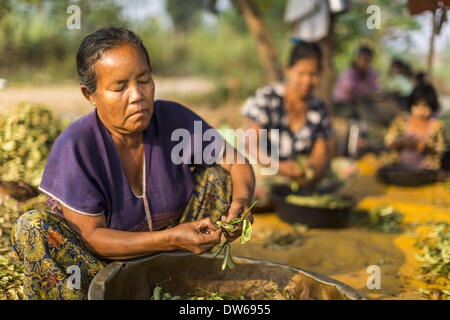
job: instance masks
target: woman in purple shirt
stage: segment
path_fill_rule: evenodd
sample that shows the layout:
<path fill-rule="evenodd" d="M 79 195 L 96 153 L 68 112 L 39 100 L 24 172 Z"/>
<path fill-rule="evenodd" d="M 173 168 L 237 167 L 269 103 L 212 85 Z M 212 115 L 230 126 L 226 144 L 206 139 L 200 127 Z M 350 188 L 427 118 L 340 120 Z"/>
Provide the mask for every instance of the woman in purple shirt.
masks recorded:
<path fill-rule="evenodd" d="M 161 251 L 184 250 L 200 254 L 207 251 L 220 242 L 222 231 L 213 224 L 219 219 L 228 221 L 241 215 L 251 204 L 254 191 L 254 176 L 250 164 L 224 164 L 221 160 L 226 158 L 224 144 L 218 133 L 192 111 L 176 103 L 167 101 L 154 101 L 155 88 L 148 53 L 138 36 L 126 29 L 112 27 L 99 30 L 83 39 L 77 55 L 77 69 L 83 95 L 96 107 L 94 111 L 73 123 L 59 136 L 52 147 L 39 189 L 47 195 L 51 211 L 34 210 L 22 215 L 13 227 L 12 244 L 25 269 L 24 292 L 28 299 L 85 299 L 90 281 L 110 260 L 134 258 Z M 70 276 L 66 271 L 72 265 L 79 266 L 81 273 L 81 283 L 79 287 L 65 284 Z M 236 239 L 241 234 L 240 230 L 224 235 L 230 240 Z M 205 131 L 212 132 L 213 140 L 202 139 Z"/>
<path fill-rule="evenodd" d="M 378 73 L 371 67 L 371 64 L 373 56 L 373 51 L 369 48 L 365 46 L 361 46 L 358 50 L 357 54 L 350 68 L 342 72 L 336 84 L 333 95 L 333 98 L 336 103 L 351 103 L 356 100 L 372 94 L 380 89 Z"/>

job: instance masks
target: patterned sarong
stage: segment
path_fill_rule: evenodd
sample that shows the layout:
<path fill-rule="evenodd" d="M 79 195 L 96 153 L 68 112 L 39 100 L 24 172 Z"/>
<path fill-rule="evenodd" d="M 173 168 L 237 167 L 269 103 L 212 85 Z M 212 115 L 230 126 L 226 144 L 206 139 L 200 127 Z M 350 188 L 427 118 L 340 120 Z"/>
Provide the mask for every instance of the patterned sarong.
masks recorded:
<path fill-rule="evenodd" d="M 39 210 L 33 210 L 20 216 L 13 227 L 11 239 L 13 248 L 24 266 L 24 293 L 26 299 L 86 299 L 90 283 L 96 274 L 110 262 L 97 258 L 88 251 L 77 234 L 69 227 L 64 218 L 56 215 L 49 211 Z M 219 166 L 203 166 L 194 168 L 192 172 L 196 185 L 189 202 L 178 223 L 199 220 L 209 216 L 214 222 L 227 213 L 231 200 L 231 179 L 228 173 Z M 79 269 L 80 274 L 79 289 L 75 276 Z"/>

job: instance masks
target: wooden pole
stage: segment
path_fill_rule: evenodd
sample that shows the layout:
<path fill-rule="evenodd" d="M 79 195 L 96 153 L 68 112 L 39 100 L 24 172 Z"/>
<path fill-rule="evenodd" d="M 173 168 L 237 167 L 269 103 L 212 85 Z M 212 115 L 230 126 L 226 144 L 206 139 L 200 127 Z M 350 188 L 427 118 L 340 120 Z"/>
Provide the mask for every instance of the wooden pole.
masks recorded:
<path fill-rule="evenodd" d="M 435 38 L 437 30 L 436 15 L 436 10 L 432 10 L 432 33 L 430 39 L 429 46 L 429 50 L 427 60 L 427 72 L 429 76 L 431 78 L 433 61 L 434 51 L 434 46 Z"/>
<path fill-rule="evenodd" d="M 334 36 L 333 38 L 334 31 L 335 19 L 334 15 L 330 14 L 330 24 L 328 33 L 326 37 L 318 42 L 321 48 L 322 52 L 322 64 L 323 68 L 318 86 L 316 89 L 316 95 L 324 101 L 328 106 L 330 113 L 333 113 L 332 96 L 333 89 L 335 80 L 335 73 L 333 61 L 334 47 Z"/>

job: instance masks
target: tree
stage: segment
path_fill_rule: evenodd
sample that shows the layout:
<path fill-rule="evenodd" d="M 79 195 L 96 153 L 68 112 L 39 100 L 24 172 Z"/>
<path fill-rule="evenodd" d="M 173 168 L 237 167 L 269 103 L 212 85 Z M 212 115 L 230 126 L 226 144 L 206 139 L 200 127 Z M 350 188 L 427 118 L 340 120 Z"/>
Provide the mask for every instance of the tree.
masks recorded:
<path fill-rule="evenodd" d="M 270 34 L 264 25 L 262 18 L 255 6 L 252 0 L 232 0 L 233 4 L 241 11 L 250 31 L 253 35 L 257 43 L 258 53 L 263 67 L 267 76 L 268 80 L 272 82 L 277 81 L 281 81 L 283 78 L 283 74 L 281 66 L 279 62 L 277 50 Z"/>
<path fill-rule="evenodd" d="M 170 17 L 174 25 L 176 30 L 184 34 L 197 24 L 199 21 L 199 13 L 204 7 L 204 0 L 166 0 L 166 10 Z"/>
<path fill-rule="evenodd" d="M 436 9 L 432 11 L 432 33 L 430 37 L 429 50 L 427 58 L 427 72 L 431 77 L 433 61 L 434 53 L 434 44 L 436 35 L 439 35 L 443 25 L 447 22 L 447 13 L 446 8 L 439 8 L 441 9 Z"/>

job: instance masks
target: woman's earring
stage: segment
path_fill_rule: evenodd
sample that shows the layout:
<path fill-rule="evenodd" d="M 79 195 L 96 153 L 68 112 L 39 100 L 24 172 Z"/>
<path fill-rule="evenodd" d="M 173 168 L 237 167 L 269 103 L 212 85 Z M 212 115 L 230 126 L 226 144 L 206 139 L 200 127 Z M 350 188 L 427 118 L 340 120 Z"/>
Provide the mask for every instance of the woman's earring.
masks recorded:
<path fill-rule="evenodd" d="M 95 106 L 95 102 L 91 102 L 91 104 Z"/>

